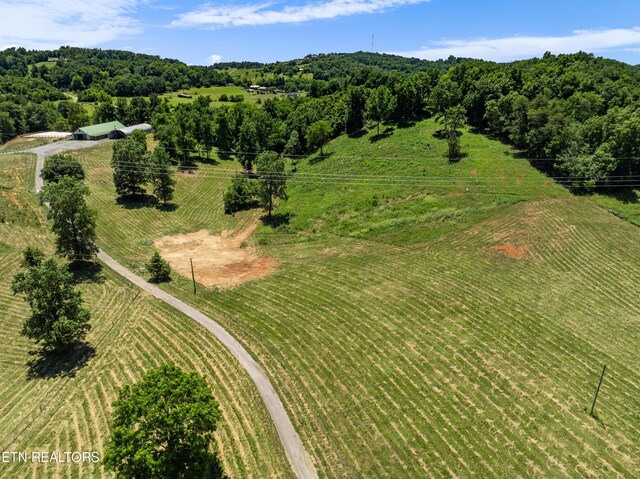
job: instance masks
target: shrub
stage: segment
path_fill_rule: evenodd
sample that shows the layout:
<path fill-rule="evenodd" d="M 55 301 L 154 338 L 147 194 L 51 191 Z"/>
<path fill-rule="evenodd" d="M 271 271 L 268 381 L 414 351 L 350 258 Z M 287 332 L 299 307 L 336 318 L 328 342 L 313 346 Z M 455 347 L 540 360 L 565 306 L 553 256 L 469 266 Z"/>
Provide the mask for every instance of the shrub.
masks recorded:
<path fill-rule="evenodd" d="M 225 214 L 232 214 L 236 212 L 256 206 L 257 206 L 257 202 L 258 186 L 256 181 L 247 178 L 243 176 L 236 176 L 233 180 L 230 186 L 224 194 L 223 198 L 225 210 Z"/>

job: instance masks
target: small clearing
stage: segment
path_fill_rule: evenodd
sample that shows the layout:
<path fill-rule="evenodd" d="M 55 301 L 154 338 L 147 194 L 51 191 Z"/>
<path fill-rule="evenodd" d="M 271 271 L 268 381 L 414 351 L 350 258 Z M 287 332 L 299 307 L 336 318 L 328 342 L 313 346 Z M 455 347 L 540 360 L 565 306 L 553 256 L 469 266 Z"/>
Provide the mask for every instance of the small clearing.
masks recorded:
<path fill-rule="evenodd" d="M 154 240 L 154 245 L 175 271 L 189 278 L 191 274 L 190 258 L 193 259 L 194 272 L 196 281 L 207 287 L 231 288 L 247 281 L 263 278 L 268 275 L 277 263 L 273 258 L 259 257 L 254 247 L 245 242 L 255 229 L 255 224 L 234 236 L 225 230 L 220 236 L 211 235 L 205 230 L 187 234 L 180 234 L 167 236 Z"/>

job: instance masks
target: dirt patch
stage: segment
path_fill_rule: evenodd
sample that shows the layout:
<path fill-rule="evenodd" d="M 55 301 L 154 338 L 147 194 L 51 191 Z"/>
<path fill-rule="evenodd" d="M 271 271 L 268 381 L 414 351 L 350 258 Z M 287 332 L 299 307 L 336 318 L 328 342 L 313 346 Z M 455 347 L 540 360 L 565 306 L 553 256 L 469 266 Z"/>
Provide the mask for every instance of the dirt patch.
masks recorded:
<path fill-rule="evenodd" d="M 189 278 L 191 274 L 190 258 L 192 257 L 196 281 L 201 284 L 208 287 L 216 286 L 223 289 L 231 288 L 247 281 L 263 278 L 269 274 L 278 263 L 272 258 L 259 257 L 254 247 L 245 243 L 247 239 L 255 229 L 255 224 L 234 236 L 226 231 L 220 236 L 212 236 L 205 230 L 189 234 L 181 234 L 168 236 L 154 240 L 154 245 L 175 271 Z"/>
<path fill-rule="evenodd" d="M 516 246 L 513 244 L 508 242 L 503 245 L 496 245 L 490 248 L 492 250 L 511 258 L 516 259 L 522 259 L 525 254 L 525 250 L 523 246 Z"/>
<path fill-rule="evenodd" d="M 478 174 L 478 170 L 476 169 L 472 169 L 470 173 L 475 176 Z"/>

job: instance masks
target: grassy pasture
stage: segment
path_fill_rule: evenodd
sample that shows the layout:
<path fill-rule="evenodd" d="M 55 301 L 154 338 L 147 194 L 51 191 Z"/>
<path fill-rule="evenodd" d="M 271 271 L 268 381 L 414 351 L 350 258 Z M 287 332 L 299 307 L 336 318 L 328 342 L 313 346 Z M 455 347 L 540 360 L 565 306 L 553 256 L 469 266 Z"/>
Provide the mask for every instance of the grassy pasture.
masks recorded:
<path fill-rule="evenodd" d="M 239 86 L 212 86 L 214 87 L 191 88 L 183 92 L 194 96 L 191 98 L 181 98 L 177 96 L 183 91 L 167 93 L 161 96 L 169 99 L 171 105 L 183 104 L 193 102 L 199 96 L 210 96 L 212 100 L 212 107 L 220 106 L 225 104 L 230 105 L 234 103 L 228 102 L 222 102 L 218 101 L 220 96 L 225 93 L 227 96 L 234 95 L 242 95 L 245 101 L 251 103 L 256 103 L 259 99 L 263 101 L 269 98 L 285 97 L 285 94 L 253 94 L 249 93 L 243 88 Z"/>
<path fill-rule="evenodd" d="M 97 451 L 102 455 L 109 431 L 111 404 L 122 385 L 138 380 L 146 369 L 171 361 L 188 370 L 196 371 L 205 376 L 221 406 L 223 414 L 215 447 L 225 470 L 230 477 L 293 477 L 275 429 L 251 380 L 227 350 L 205 330 L 163 303 L 139 291 L 108 270 L 102 272 L 102 280 L 85 282 L 80 285 L 87 307 L 92 311 L 92 328 L 88 340 L 96 351 L 84 366 L 72 372 L 55 362 L 29 365 L 39 357 L 30 353 L 35 350 L 33 343 L 20 335 L 21 324 L 28 313 L 26 303 L 10 291 L 11 279 L 19 267 L 22 249 L 27 245 L 37 245 L 51 253 L 54 246 L 42 211 L 28 190 L 34 159 L 33 155 L 0 156 L 0 212 L 3 216 L 0 226 L 0 327 L 3 331 L 0 350 L 0 448 L 4 451 Z M 112 477 L 98 465 L 18 464 L 0 464 L 0 477 L 21 478 L 32 477 L 63 478 Z"/>
<path fill-rule="evenodd" d="M 461 138 L 468 157 L 454 164 L 445 160 L 445 142 L 434 137 L 436 126 L 429 120 L 381 139 L 340 137 L 327 147 L 328 158 L 313 157 L 300 161 L 290 187 L 290 198 L 277 209 L 283 227 L 260 226 L 254 238 L 263 254 L 276 258 L 279 266 L 269 277 L 225 291 L 201 289 L 194 299 L 189 279 L 178 277 L 165 288 L 220 320 L 257 357 L 269 375 L 324 477 L 637 477 L 640 473 L 640 433 L 637 427 L 640 407 L 640 266 L 639 230 L 595 205 L 589 198 L 576 198 L 518 158 L 507 146 L 467 132 Z M 201 164 L 196 174 L 180 173 L 174 212 L 116 203 L 108 169 L 109 151 L 102 147 L 80 154 L 87 169 L 93 204 L 101 210 L 98 233 L 103 247 L 131 266 L 140 266 L 153 251 L 152 239 L 173 232 L 236 229 L 255 221 L 255 211 L 224 218 L 220 199 L 236 163 Z M 441 177 L 445 180 L 426 184 L 361 181 L 348 174 Z M 603 363 L 609 366 L 594 419 L 588 413 Z"/>

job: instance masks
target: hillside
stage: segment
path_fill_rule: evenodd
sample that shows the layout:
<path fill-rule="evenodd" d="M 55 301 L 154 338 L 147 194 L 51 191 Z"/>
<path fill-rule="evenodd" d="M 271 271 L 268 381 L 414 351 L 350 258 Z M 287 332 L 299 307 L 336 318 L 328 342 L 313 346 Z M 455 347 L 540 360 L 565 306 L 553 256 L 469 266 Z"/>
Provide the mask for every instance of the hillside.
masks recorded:
<path fill-rule="evenodd" d="M 0 448 L 4 451 L 98 451 L 102 457 L 110 429 L 112 405 L 119 387 L 139 380 L 147 369 L 169 362 L 204 375 L 222 409 L 222 417 L 214 446 L 224 470 L 231 477 L 293 478 L 276 431 L 250 378 L 233 357 L 218 341 L 190 320 L 164 304 L 141 292 L 109 270 L 104 269 L 91 280 L 80 280 L 79 287 L 92 315 L 92 329 L 88 337 L 91 349 L 74 355 L 69 361 L 44 360 L 31 341 L 20 335 L 21 326 L 28 314 L 28 307 L 21 297 L 12 295 L 10 288 L 11 280 L 19 268 L 24 246 L 35 245 L 53 254 L 53 239 L 48 231 L 44 215 L 35 197 L 28 192 L 33 180 L 34 155 L 0 155 L 0 326 L 2 332 L 0 363 Z M 25 464 L 0 464 L 0 476 L 9 478 L 38 477 L 92 478 L 113 477 L 99 465 Z"/>
<path fill-rule="evenodd" d="M 249 259 L 216 266 L 226 276 L 270 262 L 264 278 L 248 281 L 241 274 L 235 284 L 205 287 L 207 258 L 194 257 L 199 294 L 193 296 L 190 277 L 178 275 L 164 288 L 219 320 L 248 348 L 267 371 L 323 477 L 383 477 L 401 474 L 411 477 L 509 477 L 534 475 L 559 477 L 636 476 L 640 473 L 637 423 L 640 406 L 639 322 L 640 270 L 639 230 L 585 198 L 572 196 L 502 143 L 465 130 L 460 140 L 467 156 L 454 163 L 445 159 L 446 145 L 430 120 L 386 132 L 382 138 L 366 132 L 354 139 L 343 135 L 325 147 L 326 158 L 315 155 L 299 160 L 289 184 L 289 201 L 279 203 L 275 219 L 250 234 L 259 213 L 251 210 L 232 217 L 223 215 L 221 197 L 239 163 L 218 157 L 196 164 L 196 171 L 179 173 L 174 208 L 156 208 L 152 202 L 116 202 L 109 170 L 109 146 L 77 154 L 87 170 L 91 204 L 100 210 L 98 233 L 102 248 L 135 269 L 157 249 L 172 243 L 172 256 L 186 243 L 191 254 L 198 241 L 208 241 L 209 257 L 223 256 L 217 245 L 233 240 L 224 255 L 246 250 Z M 603 363 L 609 366 L 594 418 L 588 413 Z"/>

